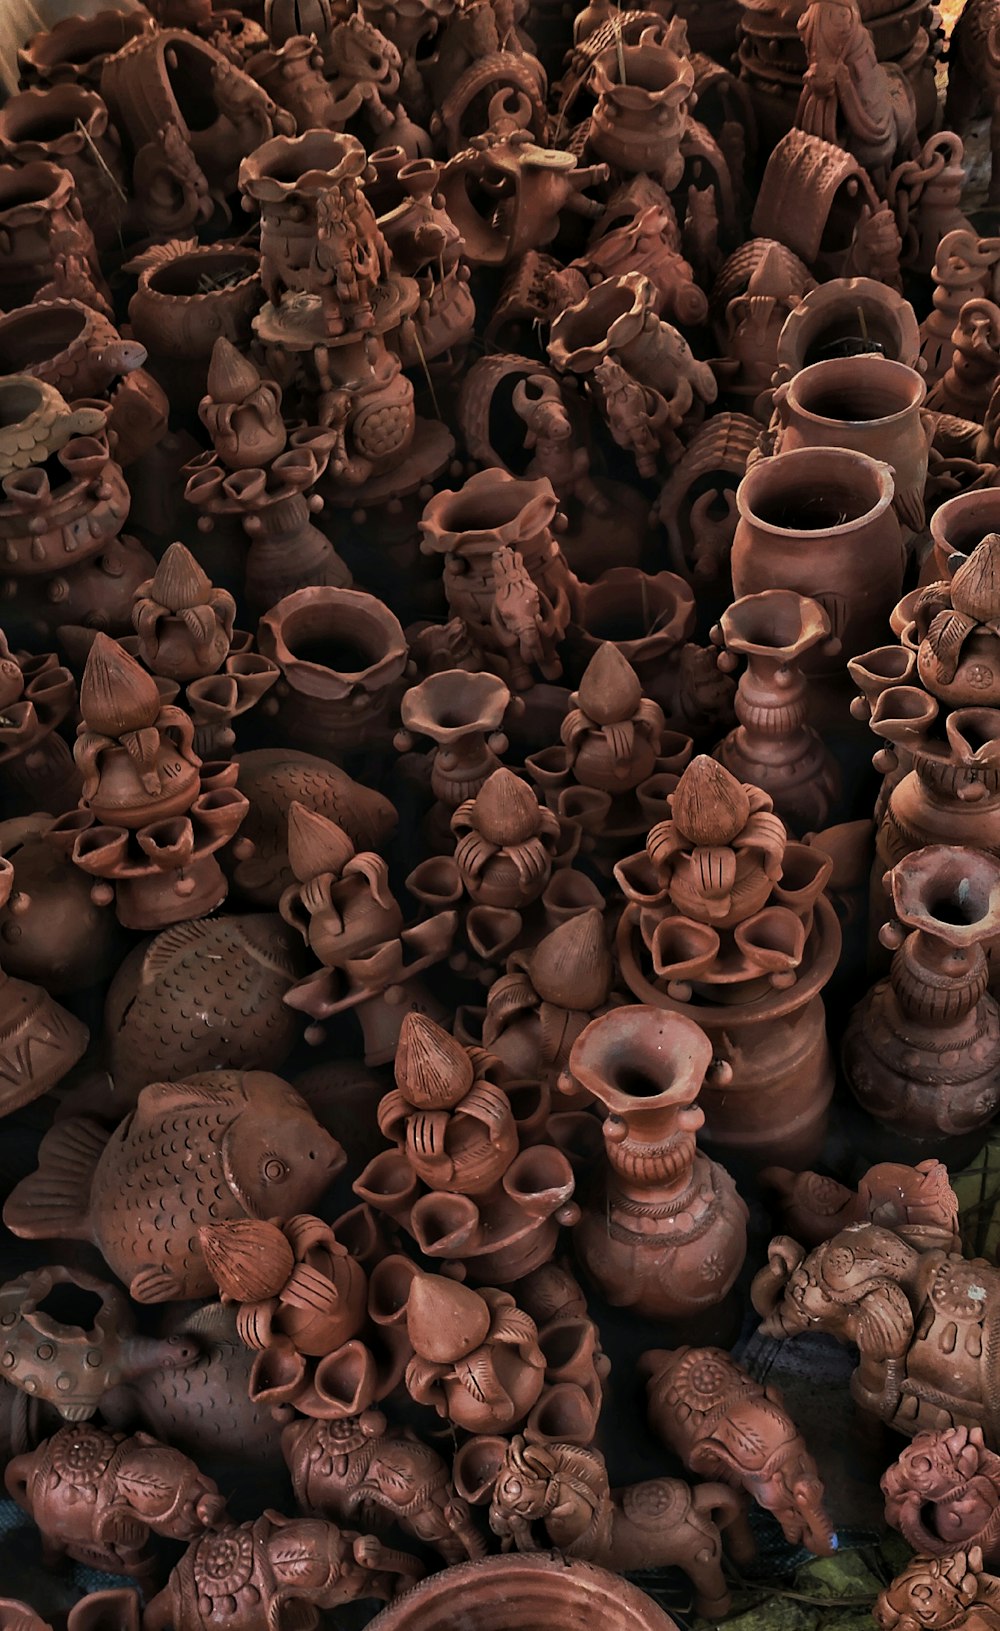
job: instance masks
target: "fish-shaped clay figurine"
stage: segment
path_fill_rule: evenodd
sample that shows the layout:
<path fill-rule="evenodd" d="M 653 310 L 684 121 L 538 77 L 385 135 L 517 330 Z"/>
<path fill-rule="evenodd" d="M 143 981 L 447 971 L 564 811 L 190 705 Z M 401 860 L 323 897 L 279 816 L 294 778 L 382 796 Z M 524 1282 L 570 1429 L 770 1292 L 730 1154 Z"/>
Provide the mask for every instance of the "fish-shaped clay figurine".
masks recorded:
<path fill-rule="evenodd" d="M 38 1169 L 15 1187 L 4 1209 L 4 1221 L 15 1234 L 28 1239 L 81 1239 L 93 1241 L 136 1302 L 152 1303 L 209 1296 L 216 1289 L 199 1247 L 199 1229 L 205 1224 L 246 1217 L 282 1220 L 313 1209 L 346 1160 L 339 1144 L 317 1123 L 304 1100 L 281 1078 L 262 1072 L 215 1071 L 175 1083 L 153 1083 L 140 1093 L 136 1107 L 111 1134 L 90 1117 L 73 1118 L 56 1124 L 41 1142 Z"/>
<path fill-rule="evenodd" d="M 256 913 L 203 919 L 172 926 L 129 954 L 112 980 L 105 1004 L 105 1027 L 109 1037 L 109 1066 L 121 1114 L 133 1106 L 140 1089 L 153 1081 L 189 1079 L 200 1072 L 218 1068 L 279 1070 L 293 1047 L 300 1021 L 283 1001 L 284 994 L 305 971 L 301 938 L 275 914 Z"/>

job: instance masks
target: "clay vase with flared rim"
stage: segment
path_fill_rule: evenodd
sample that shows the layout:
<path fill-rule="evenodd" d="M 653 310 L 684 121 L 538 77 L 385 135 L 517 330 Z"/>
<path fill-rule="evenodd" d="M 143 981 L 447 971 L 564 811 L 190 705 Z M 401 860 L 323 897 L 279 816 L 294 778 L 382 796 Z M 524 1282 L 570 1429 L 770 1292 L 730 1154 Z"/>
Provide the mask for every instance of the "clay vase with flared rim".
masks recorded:
<path fill-rule="evenodd" d="M 737 489 L 738 521 L 731 554 L 733 589 L 737 598 L 774 588 L 792 589 L 819 602 L 830 618 L 832 635 L 840 641 L 841 653 L 837 659 L 813 651 L 803 662 L 804 672 L 839 679 L 847 660 L 883 641 L 890 614 L 901 594 L 905 556 L 899 523 L 893 509 L 894 484 L 889 467 L 853 450 L 838 447 L 799 448 L 755 463 Z"/>
<path fill-rule="evenodd" d="M 489 627 L 496 591 L 491 562 L 496 551 L 505 545 L 519 552 L 534 583 L 555 604 L 561 591 L 566 592 L 573 580 L 552 532 L 558 519 L 558 500 L 548 479 L 521 480 L 493 468 L 477 472 L 458 490 L 441 491 L 429 500 L 419 521 L 422 553 L 444 555 L 444 587 L 451 612 L 476 628 Z"/>
<path fill-rule="evenodd" d="M 921 375 L 914 369 L 875 354 L 845 358 L 832 358 L 806 367 L 775 391 L 774 400 L 781 428 L 779 445 L 782 452 L 801 447 L 839 447 L 853 449 L 889 466 L 893 473 L 894 507 L 902 526 L 912 533 L 921 532 L 925 524 L 924 499 L 928 460 L 928 442 L 920 415 L 927 388 Z"/>
<path fill-rule="evenodd" d="M 726 646 L 719 665 L 728 668 L 743 656 L 748 664 L 740 679 L 735 704 L 739 725 L 717 746 L 714 755 L 739 781 L 761 788 L 770 795 L 777 813 L 794 832 L 816 831 L 826 825 L 839 789 L 839 770 L 818 732 L 808 725 L 808 687 L 800 668 L 801 657 L 830 639 L 830 622 L 821 605 L 792 591 L 776 589 L 737 600 L 721 617 L 718 633 Z"/>
<path fill-rule="evenodd" d="M 596 1631 L 677 1631 L 676 1622 L 659 1608 L 650 1597 L 623 1578 L 590 1564 L 572 1561 L 557 1553 L 534 1553 L 530 1555 L 508 1554 L 446 1568 L 402 1595 L 370 1623 L 369 1631 L 441 1631 L 445 1625 L 461 1626 L 462 1631 L 507 1631 L 514 1624 L 522 1631 Z"/>
<path fill-rule="evenodd" d="M 381 601 L 360 591 L 329 588 L 306 588 L 286 597 L 261 619 L 257 636 L 260 652 L 279 664 L 287 690 L 279 704 L 279 718 L 286 737 L 293 745 L 323 753 L 356 751 L 376 741 L 385 726 L 387 713 L 406 665 L 408 648 L 401 625 Z"/>
<path fill-rule="evenodd" d="M 778 342 L 775 384 L 786 382 L 808 366 L 831 358 L 854 357 L 870 351 L 915 370 L 920 360 L 920 330 L 913 307 L 902 296 L 879 281 L 869 278 L 835 278 L 817 285 L 806 294 L 785 321 Z"/>
<path fill-rule="evenodd" d="M 643 1005 L 620 1007 L 590 1022 L 571 1048 L 567 1073 L 574 1089 L 588 1092 L 607 1112 L 603 1125 L 608 1169 L 595 1179 L 574 1232 L 574 1247 L 589 1276 L 611 1304 L 648 1318 L 677 1319 L 714 1307 L 732 1287 L 745 1258 L 747 1210 L 727 1172 L 696 1150 L 695 1135 L 705 1117 L 695 1102 L 712 1059 L 712 1044 L 694 1020 Z"/>
<path fill-rule="evenodd" d="M 905 857 L 889 875 L 895 920 L 883 927 L 881 940 L 895 951 L 889 979 L 880 981 L 852 1013 L 843 1042 L 843 1068 L 854 1096 L 877 1120 L 916 1140 L 958 1136 L 985 1128 L 1000 1103 L 1000 1007 L 988 993 L 989 969 L 983 945 L 1000 934 L 1000 858 L 982 851 L 943 845 L 926 847 Z"/>
<path fill-rule="evenodd" d="M 121 959 L 122 939 L 113 915 L 92 902 L 90 880 L 71 863 L 68 851 L 45 836 L 53 823 L 48 816 L 36 815 L 0 824 L 0 852 L 14 868 L 11 896 L 0 909 L 0 961 L 8 975 L 38 983 L 55 996 L 96 987 L 109 977 Z"/>
<path fill-rule="evenodd" d="M 83 211 L 99 249 L 110 250 L 118 243 L 128 204 L 120 142 L 109 122 L 108 110 L 98 94 L 79 85 L 63 84 L 53 88 L 28 90 L 10 98 L 0 112 L 0 159 L 21 165 L 37 160 L 54 163 L 68 170 L 73 177 Z"/>
<path fill-rule="evenodd" d="M 695 1019 L 711 1040 L 713 1058 L 698 1101 L 705 1117 L 704 1143 L 725 1160 L 756 1168 L 778 1163 L 798 1172 L 816 1163 L 822 1150 L 835 1077 L 821 992 L 838 966 L 842 934 L 835 909 L 823 894 L 815 902 L 812 927 L 792 986 L 771 989 L 749 1001 L 679 1001 L 643 970 L 641 937 L 631 908 L 619 919 L 617 949 L 624 984 L 640 1002 Z M 812 858 L 807 846 L 793 845 L 786 854 L 787 877 L 783 885 L 794 899 L 804 869 L 826 864 L 821 853 Z M 720 995 L 739 988 L 715 988 Z"/>
<path fill-rule="evenodd" d="M 512 697 L 504 681 L 487 672 L 475 673 L 454 669 L 433 674 L 405 692 L 399 705 L 403 727 L 394 740 L 398 751 L 410 751 L 414 736 L 428 736 L 437 746 L 429 751 L 432 793 L 448 811 L 476 795 L 501 762 L 498 755 L 506 751 L 507 741 L 501 729 L 505 713 Z"/>
<path fill-rule="evenodd" d="M 129 304 L 128 315 L 133 335 L 147 349 L 150 371 L 164 388 L 177 411 L 194 412 L 205 393 L 214 343 L 221 335 L 240 350 L 249 350 L 253 336 L 252 319 L 264 302 L 259 251 L 246 245 L 221 241 L 211 245 L 177 244 L 155 247 L 132 264 L 139 272 L 138 289 Z"/>
<path fill-rule="evenodd" d="M 109 293 L 100 274 L 93 234 L 85 221 L 72 174 L 60 166 L 37 159 L 24 166 L 0 165 L 0 238 L 4 251 L 0 264 L 0 301 L 5 310 L 29 303 L 56 274 L 58 258 L 69 253 L 80 259 L 88 286 L 94 288 L 96 304 L 109 300 Z"/>
<path fill-rule="evenodd" d="M 953 576 L 950 560 L 954 554 L 969 555 L 988 534 L 1000 531 L 1000 488 L 986 487 L 957 495 L 947 500 L 934 511 L 929 521 L 932 549 L 927 562 L 934 570 L 921 573 L 921 581 L 948 581 Z"/>

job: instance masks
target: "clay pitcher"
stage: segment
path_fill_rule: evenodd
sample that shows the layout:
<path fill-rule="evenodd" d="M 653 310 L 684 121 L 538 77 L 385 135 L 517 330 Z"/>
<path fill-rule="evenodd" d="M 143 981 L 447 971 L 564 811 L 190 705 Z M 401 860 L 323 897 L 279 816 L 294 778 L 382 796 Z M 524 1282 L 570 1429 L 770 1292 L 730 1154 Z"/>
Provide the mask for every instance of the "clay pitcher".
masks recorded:
<path fill-rule="evenodd" d="M 642 1005 L 620 1007 L 591 1021 L 572 1046 L 567 1074 L 571 1091 L 585 1090 L 608 1112 L 603 1124 L 608 1170 L 590 1191 L 574 1233 L 575 1249 L 592 1279 L 609 1302 L 651 1319 L 686 1318 L 717 1305 L 733 1285 L 745 1257 L 747 1210 L 727 1172 L 696 1149 L 695 1134 L 705 1119 L 695 1102 L 712 1059 L 712 1043 L 693 1019 Z"/>
<path fill-rule="evenodd" d="M 831 632 L 841 643 L 841 656 L 835 659 L 814 650 L 802 662 L 806 673 L 840 676 L 845 661 L 882 643 L 892 610 L 901 595 L 905 556 L 899 522 L 893 510 L 894 484 L 890 467 L 856 451 L 839 447 L 798 448 L 755 463 L 737 489 L 738 520 L 731 556 L 733 585 L 736 598 L 774 588 L 792 589 L 819 602 L 830 618 Z"/>
<path fill-rule="evenodd" d="M 921 408 L 926 396 L 926 383 L 915 369 L 876 354 L 822 360 L 803 369 L 786 385 L 778 387 L 773 398 L 781 427 L 779 449 L 847 447 L 891 466 L 894 478 L 893 506 L 902 525 L 914 534 L 925 525 L 924 498 L 928 460 L 928 443 L 921 418 Z"/>

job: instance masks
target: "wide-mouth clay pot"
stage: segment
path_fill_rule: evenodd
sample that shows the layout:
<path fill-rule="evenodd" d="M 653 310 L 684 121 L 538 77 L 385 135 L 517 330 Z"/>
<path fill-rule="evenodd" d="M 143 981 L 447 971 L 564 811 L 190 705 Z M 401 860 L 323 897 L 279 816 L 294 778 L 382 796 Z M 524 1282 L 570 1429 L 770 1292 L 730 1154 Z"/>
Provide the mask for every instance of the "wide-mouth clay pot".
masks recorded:
<path fill-rule="evenodd" d="M 623 1579 L 593 1565 L 564 1559 L 559 1553 L 492 1557 L 447 1568 L 405 1593 L 371 1622 L 368 1631 L 442 1631 L 446 1625 L 461 1631 L 508 1631 L 511 1625 L 527 1631 L 647 1631 L 677 1631 L 676 1622 L 657 1607 L 651 1598 Z"/>
<path fill-rule="evenodd" d="M 952 576 L 951 556 L 970 554 L 987 535 L 1000 531 L 1000 488 L 989 487 L 957 494 L 939 506 L 931 518 L 929 525 L 933 548 L 934 577 L 945 582 Z"/>
<path fill-rule="evenodd" d="M 903 297 L 878 280 L 867 278 L 835 278 L 819 285 L 807 293 L 785 321 L 778 340 L 775 385 L 788 380 L 808 366 L 828 358 L 857 356 L 868 351 L 916 369 L 920 355 L 920 333 L 914 309 Z"/>

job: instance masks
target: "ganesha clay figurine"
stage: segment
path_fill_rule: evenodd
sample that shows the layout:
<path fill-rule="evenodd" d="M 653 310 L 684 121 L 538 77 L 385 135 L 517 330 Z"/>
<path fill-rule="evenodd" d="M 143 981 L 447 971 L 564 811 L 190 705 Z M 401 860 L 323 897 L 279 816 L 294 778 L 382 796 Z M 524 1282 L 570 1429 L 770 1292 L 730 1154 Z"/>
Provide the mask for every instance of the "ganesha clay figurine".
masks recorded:
<path fill-rule="evenodd" d="M 827 1333 L 856 1346 L 860 1358 L 851 1380 L 851 1393 L 857 1405 L 906 1435 L 960 1425 L 981 1427 L 988 1448 L 1000 1446 L 1000 1416 L 993 1395 L 991 1365 L 1000 1298 L 1000 1273 L 992 1264 L 939 1249 L 922 1252 L 890 1231 L 868 1223 L 849 1227 L 811 1251 L 782 1235 L 770 1243 L 768 1265 L 757 1273 L 752 1288 L 753 1305 L 763 1317 L 762 1333 L 780 1338 L 807 1330 Z"/>
<path fill-rule="evenodd" d="M 343 1150 L 316 1122 L 304 1101 L 283 1080 L 262 1072 L 215 1071 L 176 1084 L 156 1083 L 142 1090 L 135 1109 L 112 1134 L 89 1117 L 58 1121 L 41 1142 L 38 1170 L 16 1186 L 5 1207 L 3 1220 L 12 1231 L 27 1239 L 61 1238 L 93 1241 L 135 1301 L 149 1303 L 211 1295 L 215 1284 L 201 1251 L 198 1232 L 202 1224 L 247 1216 L 291 1216 L 315 1204 L 344 1163 Z"/>
<path fill-rule="evenodd" d="M 695 1102 L 712 1055 L 711 1043 L 693 1020 L 640 1005 L 618 1007 L 591 1022 L 572 1045 L 565 1079 L 571 1091 L 587 1092 L 608 1112 L 602 1124 L 608 1167 L 594 1176 L 574 1237 L 576 1250 L 588 1274 L 611 1303 L 657 1319 L 681 1318 L 710 1308 L 721 1301 L 734 1284 L 745 1257 L 747 1209 L 727 1171 L 696 1150 L 695 1136 L 705 1117 Z"/>
<path fill-rule="evenodd" d="M 990 1570 L 1000 1564 L 1000 1457 L 985 1445 L 981 1427 L 958 1426 L 940 1431 L 919 1433 L 884 1474 L 880 1484 L 886 1499 L 886 1519 L 917 1553 L 927 1556 L 947 1556 L 959 1549 L 979 1548 Z"/>
<path fill-rule="evenodd" d="M 944 1557 L 922 1555 L 913 1558 L 901 1573 L 880 1594 L 871 1612 L 880 1631 L 910 1631 L 910 1627 L 919 1627 L 921 1631 L 1000 1631 L 1000 1580 L 985 1571 L 982 1552 L 977 1546 L 958 1550 Z"/>
<path fill-rule="evenodd" d="M 144 1631 L 293 1631 L 316 1631 L 324 1611 L 364 1598 L 389 1599 L 422 1576 L 423 1568 L 414 1558 L 386 1546 L 371 1536 L 362 1536 L 322 1520 L 287 1518 L 270 1510 L 251 1523 L 225 1528 L 196 1540 L 170 1575 L 166 1587 L 147 1604 L 143 1621 Z"/>
<path fill-rule="evenodd" d="M 299 1508 L 344 1523 L 359 1523 L 366 1530 L 381 1531 L 392 1523 L 435 1549 L 447 1565 L 485 1555 L 485 1544 L 472 1521 L 467 1502 L 457 1494 L 446 1462 L 408 1428 L 390 1427 L 381 1411 L 370 1410 L 337 1421 L 294 1421 L 283 1430 L 282 1442 Z"/>
<path fill-rule="evenodd" d="M 115 1574 L 144 1574 L 152 1561 L 145 1547 L 150 1533 L 185 1542 L 195 1540 L 206 1528 L 217 1528 L 225 1516 L 225 1502 L 214 1483 L 202 1475 L 188 1457 L 141 1432 L 130 1438 L 87 1423 L 65 1426 L 30 1453 L 12 1458 L 4 1474 L 8 1494 L 42 1531 L 45 1554 L 51 1564 L 64 1554 L 92 1568 Z"/>
<path fill-rule="evenodd" d="M 804 1546 L 817 1555 L 828 1555 L 836 1548 L 837 1538 L 824 1505 L 824 1490 L 817 1468 L 777 1389 L 761 1384 L 721 1349 L 681 1347 L 673 1351 L 651 1350 L 643 1356 L 639 1367 L 648 1378 L 649 1418 L 654 1431 L 677 1453 L 690 1471 L 722 1481 L 746 1492 L 777 1519 L 790 1546 Z"/>

